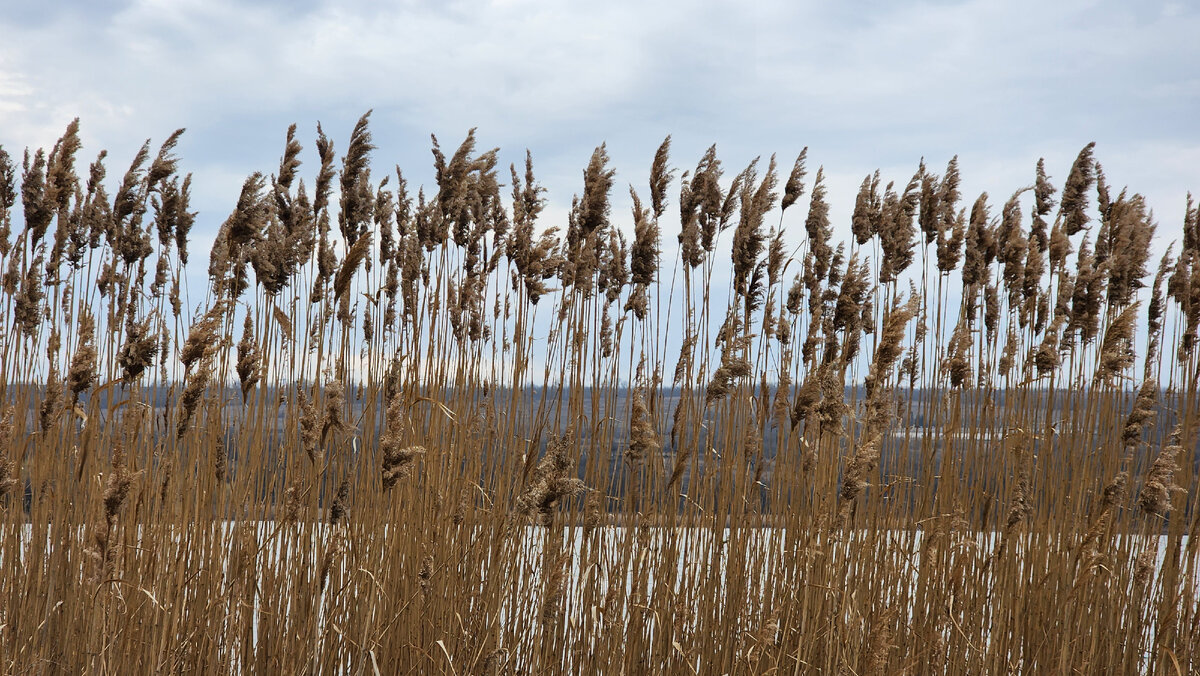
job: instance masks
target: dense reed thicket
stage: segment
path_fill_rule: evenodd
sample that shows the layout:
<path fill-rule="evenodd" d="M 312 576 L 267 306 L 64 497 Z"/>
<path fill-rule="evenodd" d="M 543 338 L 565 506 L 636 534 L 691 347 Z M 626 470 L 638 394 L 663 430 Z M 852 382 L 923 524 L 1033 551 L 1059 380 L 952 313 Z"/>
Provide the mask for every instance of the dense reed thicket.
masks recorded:
<path fill-rule="evenodd" d="M 653 156 L 648 187 L 632 189 L 629 219 L 610 213 L 617 178 L 603 145 L 591 157 L 565 223 L 547 223 L 532 159 L 503 171 L 497 150 L 478 151 L 473 131 L 452 154 L 433 143 L 436 185 L 414 191 L 401 172 L 372 174 L 372 137 L 364 115 L 341 153 L 318 125 L 313 168 L 292 126 L 277 170 L 248 177 L 210 252 L 207 290 L 187 289 L 191 180 L 175 155 L 178 131 L 155 151 L 148 142 L 117 181 L 110 179 L 104 152 L 82 172 L 77 121 L 48 152 L 0 153 L 0 667 L 7 673 L 263 672 L 282 673 L 1195 673 L 1200 667 L 1197 343 L 1200 320 L 1200 217 L 1189 199 L 1180 242 L 1152 261 L 1155 222 L 1142 195 L 1110 187 L 1089 143 L 1058 180 L 1040 163 L 1004 202 L 960 196 L 957 160 L 891 182 L 877 172 L 862 181 L 846 243 L 835 242 L 822 169 L 810 179 L 806 152 L 781 171 L 773 157 L 733 173 L 711 148 L 686 172 L 672 167 L 669 138 Z"/>

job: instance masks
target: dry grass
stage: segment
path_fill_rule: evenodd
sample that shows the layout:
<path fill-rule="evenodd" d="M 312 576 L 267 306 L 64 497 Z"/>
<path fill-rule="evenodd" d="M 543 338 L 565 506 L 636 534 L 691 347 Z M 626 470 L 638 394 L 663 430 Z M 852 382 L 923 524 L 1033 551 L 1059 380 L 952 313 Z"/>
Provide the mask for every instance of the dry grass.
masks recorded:
<path fill-rule="evenodd" d="M 302 144 L 291 127 L 277 174 L 249 176 L 211 252 L 207 290 L 189 289 L 182 271 L 194 215 L 172 135 L 156 155 L 147 144 L 117 183 L 106 181 L 105 154 L 77 176 L 78 124 L 50 150 L 0 158 L 0 669 L 7 673 L 830 673 L 1194 673 L 1200 670 L 1197 335 L 1200 324 L 1200 219 L 1189 201 L 1182 243 L 1154 269 L 1147 267 L 1155 226 L 1141 195 L 1111 192 L 1087 145 L 1058 195 L 1040 161 L 1032 189 L 1017 190 L 998 212 L 983 197 L 961 205 L 957 160 L 940 177 L 923 164 L 901 190 L 875 172 L 861 183 L 847 244 L 833 241 L 822 168 L 808 190 L 805 150 L 778 193 L 775 158 L 727 178 L 713 148 L 688 172 L 671 169 L 669 138 L 653 156 L 647 209 L 632 189 L 633 217 L 618 227 L 609 201 L 616 177 L 602 145 L 591 158 L 567 223 L 541 224 L 544 197 L 529 156 L 505 197 L 497 151 L 476 152 L 474 133 L 449 157 L 434 143 L 436 185 L 413 194 L 402 174 L 373 176 L 367 115 L 355 127 L 339 172 L 333 143 L 318 127 L 316 180 L 305 186 Z M 670 219 L 679 210 L 679 258 L 661 260 Z M 784 237 L 792 224 L 804 223 L 803 242 Z"/>

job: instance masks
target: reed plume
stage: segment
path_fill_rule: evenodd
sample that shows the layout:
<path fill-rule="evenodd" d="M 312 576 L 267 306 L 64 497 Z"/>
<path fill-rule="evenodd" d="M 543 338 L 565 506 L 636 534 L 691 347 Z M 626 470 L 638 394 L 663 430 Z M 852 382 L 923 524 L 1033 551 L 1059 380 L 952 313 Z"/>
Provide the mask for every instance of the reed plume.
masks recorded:
<path fill-rule="evenodd" d="M 785 211 L 804 195 L 804 179 L 807 174 L 806 165 L 808 148 L 804 147 L 797 157 L 785 185 L 784 194 L 780 206 L 781 212 Z"/>
<path fill-rule="evenodd" d="M 1086 227 L 1090 220 L 1086 212 L 1088 202 L 1087 195 L 1095 179 L 1095 165 L 1093 157 L 1095 142 L 1091 142 L 1082 149 L 1074 162 L 1062 191 L 1059 214 L 1063 221 L 1063 230 L 1067 236 L 1072 236 Z"/>
<path fill-rule="evenodd" d="M 0 501 L 7 494 L 17 488 L 21 483 L 18 473 L 19 469 L 18 461 L 13 457 L 15 448 L 14 439 L 14 411 L 12 406 L 7 406 L 0 410 L 0 448 L 4 449 L 0 454 Z"/>
<path fill-rule="evenodd" d="M 570 453 L 575 443 L 573 429 L 568 428 L 561 436 L 553 437 L 548 444 L 545 456 L 538 463 L 532 478 L 516 501 L 516 514 L 531 518 L 534 523 L 548 527 L 552 525 L 555 506 L 564 498 L 570 498 L 584 493 L 587 487 L 583 481 L 571 475 L 572 467 Z"/>
<path fill-rule="evenodd" d="M 245 318 L 243 329 L 243 335 L 237 346 L 237 356 L 236 371 L 240 381 L 242 398 L 245 404 L 249 392 L 261 379 L 261 355 L 254 332 L 253 318 L 248 313 Z"/>
<path fill-rule="evenodd" d="M 1175 473 L 1180 469 L 1176 458 L 1184 450 L 1180 438 L 1180 431 L 1177 427 L 1171 434 L 1166 443 L 1155 458 L 1146 476 L 1143 487 L 1138 496 L 1138 505 L 1145 513 L 1162 518 L 1166 517 L 1171 508 L 1171 494 L 1186 490 L 1175 483 Z"/>

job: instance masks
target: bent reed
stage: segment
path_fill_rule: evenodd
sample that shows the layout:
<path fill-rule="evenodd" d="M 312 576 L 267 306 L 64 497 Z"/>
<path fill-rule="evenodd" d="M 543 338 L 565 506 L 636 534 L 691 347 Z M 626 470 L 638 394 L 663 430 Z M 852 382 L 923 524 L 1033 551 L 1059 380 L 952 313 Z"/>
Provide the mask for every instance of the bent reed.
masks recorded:
<path fill-rule="evenodd" d="M 784 177 L 774 158 L 728 173 L 713 147 L 685 172 L 672 167 L 669 137 L 653 155 L 648 187 L 630 187 L 630 218 L 611 214 L 618 179 L 603 145 L 591 157 L 565 223 L 546 224 L 532 157 L 504 172 L 498 150 L 479 151 L 474 131 L 450 154 L 432 140 L 436 185 L 414 191 L 400 170 L 373 175 L 369 113 L 357 121 L 343 155 L 318 124 L 313 173 L 293 124 L 277 171 L 248 176 L 210 251 L 207 289 L 188 289 L 191 179 L 174 153 L 182 129 L 155 150 L 147 141 L 118 181 L 110 180 L 104 152 L 82 173 L 78 120 L 49 151 L 0 156 L 0 669 L 7 673 L 731 673 L 1194 673 L 1200 669 L 1198 431 L 1200 216 L 1189 195 L 1181 240 L 1151 261 L 1156 222 L 1142 195 L 1110 187 L 1089 143 L 1056 188 L 1043 162 L 1003 203 L 961 195 L 957 158 L 939 174 L 922 161 L 910 179 L 867 175 L 856 198 L 847 242 L 835 242 L 822 167 L 810 181 L 806 149 Z"/>

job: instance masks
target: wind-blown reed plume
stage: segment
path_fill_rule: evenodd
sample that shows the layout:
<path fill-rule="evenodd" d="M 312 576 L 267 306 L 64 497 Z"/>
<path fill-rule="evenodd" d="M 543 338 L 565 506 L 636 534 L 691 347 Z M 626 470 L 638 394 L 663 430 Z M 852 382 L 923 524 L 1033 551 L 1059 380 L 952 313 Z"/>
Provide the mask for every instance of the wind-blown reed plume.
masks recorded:
<path fill-rule="evenodd" d="M 1017 351 L 1021 344 L 1019 337 L 1017 336 L 1016 323 L 1010 321 L 1008 328 L 1003 349 L 1000 358 L 997 363 L 999 374 L 1003 377 L 1011 377 L 1012 371 L 1016 364 Z"/>
<path fill-rule="evenodd" d="M 210 352 L 216 348 L 215 342 L 226 307 L 224 303 L 216 303 L 206 312 L 204 316 L 190 327 L 187 338 L 180 348 L 179 355 L 180 361 L 185 368 L 185 372 L 191 368 L 193 364 L 202 358 L 206 352 Z"/>
<path fill-rule="evenodd" d="M 410 475 L 416 458 L 425 454 L 426 448 L 416 445 L 404 445 L 404 434 L 408 424 L 405 407 L 400 397 L 396 395 L 386 411 L 386 430 L 380 440 L 380 449 L 382 453 L 382 481 L 384 490 L 390 490 L 401 479 Z"/>
<path fill-rule="evenodd" d="M 842 474 L 841 486 L 838 495 L 840 506 L 832 525 L 832 532 L 839 531 L 848 526 L 848 519 L 861 493 L 870 485 L 869 476 L 876 471 L 880 460 L 881 430 L 870 426 L 855 445 L 853 453 L 846 461 Z"/>
<path fill-rule="evenodd" d="M 856 445 L 854 455 L 847 461 L 839 497 L 846 502 L 853 502 L 869 484 L 867 477 L 877 466 L 880 457 L 879 448 L 881 438 L 878 432 Z"/>
<path fill-rule="evenodd" d="M 173 191 L 173 201 L 174 223 L 173 234 L 180 265 L 186 265 L 188 261 L 188 239 L 191 229 L 194 224 L 197 213 L 189 210 L 190 206 L 192 174 L 188 173 L 177 191 Z"/>
<path fill-rule="evenodd" d="M 265 184 L 265 179 L 261 173 L 255 172 L 248 177 L 243 184 L 240 196 L 234 210 L 222 226 L 222 233 L 231 245 L 231 255 L 236 253 L 238 247 L 250 244 L 260 237 L 269 212 L 269 202 L 265 201 L 262 194 Z"/>
<path fill-rule="evenodd" d="M 1173 271 L 1167 282 L 1167 294 L 1174 299 L 1179 306 L 1182 314 L 1183 326 L 1177 352 L 1177 356 L 1180 361 L 1186 361 L 1190 359 L 1200 339 L 1200 249 L 1182 250 Z"/>
<path fill-rule="evenodd" d="M 25 153 L 22 168 L 21 193 L 25 222 L 25 228 L 30 237 L 31 244 L 35 245 L 42 241 L 54 216 L 54 209 L 46 194 L 46 179 L 45 175 L 46 159 L 44 150 L 40 149 L 33 156 L 32 162 L 28 149 Z"/>
<path fill-rule="evenodd" d="M 305 394 L 304 390 L 298 387 L 296 396 L 297 400 L 296 411 L 300 445 L 309 459 L 311 464 L 318 465 L 322 462 L 324 457 L 320 431 L 322 419 L 314 400 Z"/>
<path fill-rule="evenodd" d="M 236 371 L 240 381 L 243 403 L 247 401 L 248 393 L 262 379 L 261 366 L 262 356 L 255 336 L 252 316 L 248 312 L 245 318 L 242 337 L 237 346 L 237 356 Z"/>
<path fill-rule="evenodd" d="M 1154 572 L 1157 555 L 1156 549 L 1146 548 L 1135 559 L 1132 581 L 1135 588 L 1144 587 L 1150 579 Z"/>
<path fill-rule="evenodd" d="M 1019 199 L 1023 193 L 1033 188 L 1027 187 L 1015 191 L 1003 207 L 999 223 L 995 235 L 997 250 L 997 258 L 1003 267 L 1001 277 L 1007 291 L 1010 306 L 1018 308 L 1024 292 L 1025 264 L 1030 242 L 1022 232 L 1020 205 Z"/>
<path fill-rule="evenodd" d="M 804 288 L 800 275 L 796 275 L 793 280 L 792 284 L 788 290 L 785 303 L 785 308 L 788 313 L 794 317 L 799 315 L 803 307 L 805 286 Z"/>
<path fill-rule="evenodd" d="M 395 231 L 393 227 L 393 220 L 396 215 L 397 209 L 392 191 L 385 189 L 391 176 L 385 176 L 378 185 L 375 196 L 375 202 L 373 207 L 375 231 L 379 233 L 380 240 L 379 253 L 379 258 L 381 265 L 393 262 L 395 243 Z M 405 198 L 403 185 L 400 185 L 401 198 Z M 404 179 L 397 168 L 397 176 L 402 183 Z"/>
<path fill-rule="evenodd" d="M 923 157 L 919 164 L 920 185 L 919 208 L 917 219 L 926 245 L 933 243 L 938 238 L 938 215 L 940 211 L 939 197 L 941 189 L 939 177 L 928 170 Z"/>
<path fill-rule="evenodd" d="M 348 246 L 354 247 L 360 235 L 365 233 L 373 218 L 374 194 L 370 183 L 369 158 L 371 151 L 375 149 L 368 126 L 371 111 L 367 111 L 355 124 L 343 163 L 340 179 L 340 208 L 338 216 L 339 229 Z"/>
<path fill-rule="evenodd" d="M 785 184 L 784 195 L 780 205 L 781 212 L 785 211 L 803 196 L 805 188 L 804 181 L 806 174 L 807 147 L 804 147 L 796 159 L 794 165 Z"/>
<path fill-rule="evenodd" d="M 972 376 L 972 370 L 970 353 L 973 342 L 972 330 L 968 321 L 963 316 L 958 322 L 951 336 L 946 357 L 942 365 L 949 377 L 951 386 L 956 388 L 965 386 L 969 386 Z"/>
<path fill-rule="evenodd" d="M 1101 164 L 1097 161 L 1094 168 L 1097 199 L 1097 210 L 1100 216 L 1100 220 L 1102 224 L 1110 220 L 1113 203 L 1111 197 L 1111 193 Z"/>
<path fill-rule="evenodd" d="M 783 232 L 773 233 L 769 240 L 767 258 L 767 287 L 773 289 L 780 283 L 783 270 L 787 262 Z M 764 320 L 771 313 L 764 311 Z M 772 303 L 775 298 L 773 292 L 771 298 Z"/>
<path fill-rule="evenodd" d="M 736 206 L 741 183 L 739 179 L 735 179 L 726 193 L 721 192 L 720 181 L 723 171 L 714 146 L 710 146 L 697 164 L 691 182 L 681 178 L 680 211 L 682 228 L 679 237 L 681 245 L 681 259 L 693 268 L 699 266 L 706 254 L 713 252 L 717 233 L 725 229 Z"/>
<path fill-rule="evenodd" d="M 668 135 L 657 150 L 653 161 L 649 180 L 650 186 L 651 205 L 656 223 L 665 210 L 667 202 L 666 194 L 675 171 L 668 168 L 671 137 Z"/>
<path fill-rule="evenodd" d="M 733 239 L 733 263 L 734 287 L 737 292 L 748 299 L 754 296 L 756 291 L 751 283 L 751 272 L 759 260 L 765 239 L 763 231 L 763 218 L 772 207 L 777 196 L 774 191 L 777 181 L 775 155 L 771 156 L 768 168 L 761 183 L 756 188 L 754 184 L 757 178 L 755 167 L 757 160 L 747 168 L 745 181 L 742 185 L 740 218 Z"/>
<path fill-rule="evenodd" d="M 616 302 L 630 282 L 630 250 L 623 233 L 614 229 L 609 232 L 609 241 L 604 265 L 599 272 L 598 289 L 605 294 L 606 306 Z M 635 200 L 635 224 L 640 212 L 644 220 L 644 211 L 637 211 L 642 208 L 639 201 Z M 657 256 L 656 250 L 653 256 Z M 647 243 L 644 239 L 643 244 Z"/>
<path fill-rule="evenodd" d="M 1123 375 L 1124 371 L 1133 366 L 1137 356 L 1133 348 L 1134 331 L 1136 327 L 1137 313 L 1140 301 L 1125 308 L 1110 324 L 1101 343 L 1099 361 L 1096 373 L 1096 379 L 1102 381 L 1111 381 Z"/>
<path fill-rule="evenodd" d="M 965 231 L 965 210 L 960 210 L 958 214 L 950 219 L 939 235 L 937 253 L 937 266 L 940 273 L 947 274 L 956 269 L 961 258 Z"/>
<path fill-rule="evenodd" d="M 659 231 L 656 218 L 651 220 L 642 208 L 636 193 L 631 187 L 630 191 L 634 204 L 635 239 L 630 254 L 630 280 L 635 288 L 627 303 L 626 310 L 632 310 L 639 319 L 645 319 L 647 308 L 647 295 L 649 287 L 654 283 L 659 264 Z"/>
<path fill-rule="evenodd" d="M 544 457 L 539 461 L 533 476 L 516 501 L 516 511 L 518 515 L 532 518 L 535 523 L 548 527 L 552 525 L 554 507 L 564 498 L 571 498 L 587 491 L 586 483 L 570 474 L 573 468 L 569 453 L 575 444 L 574 430 L 569 427 L 562 436 L 551 438 Z"/>
<path fill-rule="evenodd" d="M 334 526 L 344 522 L 349 515 L 349 506 L 350 480 L 348 476 L 340 482 L 330 507 L 329 523 Z"/>
<path fill-rule="evenodd" d="M 15 166 L 9 154 L 0 145 L 0 257 L 7 257 L 13 245 L 10 241 L 12 208 L 16 200 L 16 187 Z"/>
<path fill-rule="evenodd" d="M 1050 182 L 1045 170 L 1044 159 L 1039 158 L 1036 168 L 1035 184 L 1033 188 L 1035 198 L 1032 213 L 1032 220 L 1030 236 L 1032 241 L 1036 244 L 1037 250 L 1044 253 L 1048 246 L 1048 225 L 1045 219 L 1053 209 L 1055 205 L 1054 196 L 1056 189 Z"/>
<path fill-rule="evenodd" d="M 913 251 L 918 235 L 914 223 L 919 201 L 921 176 L 919 170 L 907 184 L 902 195 L 898 195 L 892 188 L 891 183 L 885 191 L 880 226 L 880 243 L 883 253 L 883 258 L 879 271 L 879 282 L 884 283 L 894 282 L 912 264 L 914 257 Z"/>
<path fill-rule="evenodd" d="M 966 234 L 964 258 L 961 274 L 964 286 L 971 287 L 986 284 L 990 276 L 989 267 L 996 254 L 996 245 L 994 237 L 989 226 L 990 212 L 987 203 L 988 196 L 985 191 L 977 199 L 972 207 Z"/>
<path fill-rule="evenodd" d="M 1122 504 L 1128 497 L 1128 482 L 1129 476 L 1127 472 L 1123 471 L 1117 474 L 1103 489 L 1101 495 L 1101 510 L 1110 510 L 1118 505 Z"/>
<path fill-rule="evenodd" d="M 860 312 L 868 294 L 869 270 L 865 266 L 865 262 L 860 263 L 857 252 L 852 254 L 847 264 L 837 294 L 832 317 L 833 329 L 854 331 L 859 328 Z"/>
<path fill-rule="evenodd" d="M 274 182 L 279 191 L 275 192 L 277 198 L 285 197 L 287 192 L 291 187 L 301 163 L 299 156 L 303 146 L 296 139 L 297 124 L 293 123 L 289 127 L 286 133 L 285 149 L 280 164 L 279 170 Z"/>
<path fill-rule="evenodd" d="M 708 405 L 729 395 L 736 387 L 738 381 L 751 374 L 752 368 L 750 362 L 737 354 L 747 345 L 749 337 L 745 337 L 734 342 L 723 351 L 720 365 L 713 374 L 706 388 L 705 404 Z"/>
<path fill-rule="evenodd" d="M 882 217 L 882 199 L 879 193 L 880 181 L 880 173 L 877 169 L 873 174 L 867 176 L 863 181 L 858 192 L 852 218 L 851 228 L 857 244 L 861 246 L 865 244 L 878 233 Z"/>
<path fill-rule="evenodd" d="M 139 411 L 128 413 L 123 424 L 123 443 L 116 443 L 111 450 L 110 470 L 105 474 L 102 495 L 102 514 L 98 523 L 93 525 L 91 531 L 91 543 L 84 552 L 96 565 L 94 579 L 98 582 L 107 579 L 116 561 L 116 551 L 111 542 L 122 509 L 136 480 L 143 474 L 143 470 L 129 472 L 126 459 L 127 449 L 133 448 L 142 426 L 144 414 Z"/>
<path fill-rule="evenodd" d="M 1036 366 L 1038 377 L 1050 375 L 1057 370 L 1061 363 L 1058 349 L 1062 322 L 1057 319 L 1051 323 L 1033 356 L 1034 367 Z"/>
<path fill-rule="evenodd" d="M 823 364 L 814 371 L 809 372 L 801 386 L 797 389 L 791 413 L 790 421 L 792 428 L 796 428 L 800 423 L 806 421 L 815 410 L 816 406 L 820 401 L 822 392 L 821 384 L 825 379 L 825 373 L 832 367 L 828 364 Z"/>
<path fill-rule="evenodd" d="M 328 435 L 332 431 L 343 431 L 348 427 L 344 419 L 344 410 L 346 406 L 346 399 L 345 388 L 341 380 L 335 378 L 327 381 L 324 390 L 325 397 L 324 402 L 324 412 L 321 424 L 320 445 L 324 445 Z"/>
<path fill-rule="evenodd" d="M 571 554 L 567 552 L 557 553 L 547 549 L 543 559 L 542 569 L 545 577 L 545 581 L 539 615 L 544 623 L 552 623 L 558 619 L 562 611 L 562 603 L 566 578 L 568 577 Z"/>
<path fill-rule="evenodd" d="M 842 358 L 848 362 L 857 357 L 861 333 L 874 331 L 873 322 L 872 291 L 869 286 L 870 278 L 870 271 L 865 261 L 859 263 L 856 251 L 849 260 L 834 305 L 831 328 L 835 331 L 843 331 Z"/>
<path fill-rule="evenodd" d="M 1145 361 L 1145 378 L 1150 379 L 1151 366 L 1159 357 L 1161 346 L 1163 319 L 1166 308 L 1166 298 L 1163 292 L 1163 284 L 1167 270 L 1171 268 L 1171 247 L 1167 251 L 1162 258 L 1151 287 L 1151 294 L 1147 309 L 1147 334 L 1148 338 Z"/>
<path fill-rule="evenodd" d="M 579 225 L 584 237 L 598 231 L 602 231 L 608 227 L 611 208 L 609 198 L 614 180 L 615 170 L 608 167 L 609 158 L 605 143 L 594 150 L 588 166 L 584 171 L 584 188 L 579 210 Z"/>
<path fill-rule="evenodd" d="M 1103 298 L 1103 289 L 1106 278 L 1104 264 L 1098 264 L 1086 236 L 1080 246 L 1077 264 L 1077 270 L 1071 297 L 1071 305 L 1067 327 L 1068 342 L 1077 333 L 1082 339 L 1085 345 L 1091 343 L 1096 337 L 1099 331 Z"/>
<path fill-rule="evenodd" d="M 820 392 L 820 399 L 816 404 L 813 411 L 815 418 L 820 425 L 822 433 L 827 433 L 836 438 L 844 433 L 844 421 L 850 412 L 850 407 L 845 398 L 845 371 L 844 367 L 835 368 L 831 362 L 829 368 L 817 370 L 821 377 L 819 382 Z"/>
<path fill-rule="evenodd" d="M 1063 271 L 1066 267 L 1067 258 L 1073 250 L 1070 240 L 1061 224 L 1061 218 L 1056 220 L 1050 231 L 1048 250 L 1048 259 L 1052 270 Z"/>
<path fill-rule="evenodd" d="M 630 429 L 630 444 L 625 454 L 631 475 L 631 497 L 636 506 L 640 499 L 641 472 L 646 459 L 658 452 L 661 447 L 651 414 L 647 407 L 641 389 L 636 389 L 632 398 Z"/>
<path fill-rule="evenodd" d="M 51 283 L 58 283 L 57 274 L 70 241 L 78 241 L 79 220 L 77 216 L 78 208 L 79 181 L 74 168 L 75 156 L 80 146 L 78 134 L 79 121 L 76 117 L 68 126 L 64 134 L 55 144 L 47 160 L 45 175 L 45 189 L 44 193 L 45 207 L 52 215 L 57 217 L 57 226 L 54 233 L 53 243 L 47 267 L 47 274 Z M 71 203 L 74 198 L 76 205 L 76 216 L 72 215 Z"/>
<path fill-rule="evenodd" d="M 699 175 L 695 178 L 689 178 L 689 172 L 685 171 L 680 180 L 680 214 L 681 228 L 677 238 L 680 245 L 680 256 L 686 271 L 699 266 L 703 261 L 704 252 L 700 240 L 699 213 L 699 201 L 694 186 L 699 180 Z"/>
<path fill-rule="evenodd" d="M 78 400 L 80 394 L 92 387 L 97 383 L 99 376 L 95 343 L 95 320 L 89 309 L 84 308 L 79 318 L 78 329 L 78 346 L 72 358 L 67 379 L 67 384 L 73 396 L 73 403 Z"/>
<path fill-rule="evenodd" d="M 1180 436 L 1182 431 L 1177 427 L 1169 436 L 1164 446 L 1154 460 L 1146 476 L 1143 487 L 1138 497 L 1138 505 L 1145 513 L 1162 518 L 1166 517 L 1171 508 L 1171 493 L 1185 492 L 1185 489 L 1176 484 L 1174 475 L 1179 469 L 1177 458 L 1179 454 L 1184 452 Z"/>
<path fill-rule="evenodd" d="M 1147 264 L 1150 254 L 1150 244 L 1157 228 L 1147 210 L 1143 196 L 1136 194 L 1128 198 L 1123 190 L 1116 200 L 1110 204 L 1102 221 L 1096 240 L 1096 254 L 1097 262 L 1105 265 L 1107 272 L 1107 295 L 1109 304 L 1115 307 L 1123 307 L 1131 302 L 1134 294 L 1145 285 L 1142 280 L 1148 274 Z"/>
<path fill-rule="evenodd" d="M 246 266 L 252 260 L 255 247 L 262 239 L 264 230 L 270 217 L 271 203 L 264 195 L 265 179 L 261 173 L 255 172 L 245 180 L 235 209 L 220 228 L 210 257 L 209 276 L 219 298 L 227 293 L 229 298 L 238 298 L 248 286 Z"/>
<path fill-rule="evenodd" d="M 152 189 L 176 172 L 179 159 L 173 152 L 186 129 L 178 128 L 162 144 L 159 151 L 146 172 L 145 179 L 146 184 Z"/>
<path fill-rule="evenodd" d="M 315 222 L 311 206 L 302 180 L 295 196 L 290 193 L 297 169 L 301 163 L 298 156 L 302 148 L 295 138 L 296 124 L 289 127 L 283 156 L 278 175 L 271 179 L 272 213 L 266 224 L 262 239 L 249 255 L 259 283 L 272 295 L 277 295 L 288 285 L 299 269 L 311 256 L 316 241 Z"/>
<path fill-rule="evenodd" d="M 17 460 L 13 457 L 17 447 L 14 441 L 14 410 L 12 406 L 5 406 L 0 411 L 0 454 L 0 501 L 8 493 L 18 487 L 21 483 L 18 475 L 19 467 Z"/>
<path fill-rule="evenodd" d="M 148 367 L 152 365 L 159 349 L 157 329 L 149 323 L 135 321 L 131 313 L 126 328 L 126 340 L 118 354 L 118 363 L 124 372 L 124 379 L 127 384 L 136 381 Z"/>
<path fill-rule="evenodd" d="M 1010 507 L 1005 522 L 1005 535 L 1011 533 L 1027 520 L 1032 511 L 1032 507 L 1030 503 L 1030 489 L 1028 472 L 1022 468 L 1019 472 L 1018 477 L 1013 489 Z"/>
<path fill-rule="evenodd" d="M 904 350 L 901 344 L 909 323 L 916 315 L 919 309 L 917 296 L 911 296 L 903 305 L 899 296 L 893 300 L 891 308 L 886 312 L 869 372 L 864 381 L 864 386 L 868 400 L 872 399 L 889 372 L 894 366 Z"/>
<path fill-rule="evenodd" d="M 1186 197 L 1186 203 L 1183 227 L 1182 245 L 1183 251 L 1191 251 L 1200 249 L 1200 208 L 1195 207 L 1192 193 L 1189 191 Z"/>
<path fill-rule="evenodd" d="M 543 232 L 530 250 L 527 267 L 523 276 L 527 295 L 532 305 L 536 305 L 541 296 L 549 291 L 544 281 L 550 279 L 557 275 L 564 262 L 563 256 L 558 253 L 560 242 L 556 234 L 557 228 L 552 227 Z"/>
<path fill-rule="evenodd" d="M 319 122 L 317 128 L 318 137 L 315 144 L 320 162 L 318 173 L 315 183 L 313 206 L 313 212 L 319 214 L 327 210 L 331 184 L 336 175 L 333 165 L 335 154 L 333 142 L 326 136 Z"/>
<path fill-rule="evenodd" d="M 108 232 L 106 233 L 108 242 L 128 266 L 143 257 L 142 242 L 138 226 L 144 209 L 143 192 L 145 186 L 143 178 L 144 174 L 142 167 L 149 157 L 150 143 L 148 139 L 136 154 L 124 176 L 118 189 L 113 198 L 112 215 Z"/>
<path fill-rule="evenodd" d="M 527 149 L 523 179 L 518 173 L 515 166 L 510 167 L 512 178 L 512 215 L 513 227 L 510 233 L 507 249 L 515 268 L 513 279 L 514 291 L 522 281 L 529 291 L 537 290 L 539 297 L 544 287 L 541 281 L 541 262 L 540 253 L 536 252 L 533 234 L 534 223 L 544 207 L 545 201 L 542 196 L 546 189 L 536 183 L 533 173 L 531 154 Z"/>
<path fill-rule="evenodd" d="M 180 400 L 180 409 L 176 432 L 176 439 L 183 439 L 187 433 L 194 414 L 203 398 L 211 379 L 214 366 L 212 353 L 206 353 L 201 355 L 198 368 L 189 371 Z"/>
<path fill-rule="evenodd" d="M 333 143 L 327 138 L 318 122 L 317 129 L 318 137 L 315 145 L 320 159 L 320 165 L 315 183 L 312 210 L 316 223 L 317 239 L 315 260 L 317 273 L 314 277 L 311 301 L 315 303 L 323 299 L 326 285 L 332 276 L 337 262 L 329 237 L 330 230 L 329 199 L 333 179 L 336 173 L 333 167 L 335 153 Z"/>
<path fill-rule="evenodd" d="M 63 397 L 63 383 L 57 365 L 52 363 L 47 375 L 44 394 L 39 413 L 40 428 L 44 431 L 49 431 L 59 418 L 64 406 Z"/>
<path fill-rule="evenodd" d="M 813 276 L 817 279 L 823 278 L 830 268 L 833 251 L 828 243 L 832 235 L 829 217 L 829 209 L 826 199 L 826 188 L 823 181 L 824 177 L 823 166 L 818 168 L 811 193 L 809 210 L 805 225 L 809 241 L 809 246 L 813 256 Z"/>
<path fill-rule="evenodd" d="M 609 217 L 611 209 L 610 194 L 616 171 L 607 167 L 609 159 L 606 148 L 603 144 L 593 152 L 588 166 L 584 171 L 584 188 L 582 198 L 574 199 L 568 217 L 567 230 L 561 253 L 563 262 L 558 272 L 564 287 L 572 287 L 582 300 L 590 299 L 594 290 L 595 273 L 602 267 L 602 259 L 608 239 Z"/>
<path fill-rule="evenodd" d="M 1127 447 L 1135 444 L 1141 439 L 1142 433 L 1146 426 L 1154 417 L 1157 400 L 1158 388 L 1157 381 L 1148 377 L 1139 388 L 1131 411 L 1126 419 L 1122 437 L 1123 442 Z"/>
<path fill-rule="evenodd" d="M 351 284 L 359 267 L 370 252 L 371 242 L 371 236 L 369 232 L 359 237 L 347 252 L 336 274 L 333 285 L 334 299 L 341 299 L 349 294 Z"/>
<path fill-rule="evenodd" d="M 45 289 L 42 276 L 44 257 L 39 253 L 20 282 L 19 290 L 16 296 L 13 311 L 13 320 L 15 325 L 25 337 L 32 337 L 36 334 L 41 321 L 45 297 Z M 18 259 L 13 257 L 14 264 Z"/>
<path fill-rule="evenodd" d="M 962 253 L 962 248 L 965 232 L 965 210 L 956 210 L 959 197 L 958 187 L 960 180 L 956 155 L 949 162 L 944 176 L 938 186 L 936 222 L 937 258 L 937 269 L 944 274 L 956 269 Z"/>
<path fill-rule="evenodd" d="M 1087 195 L 1095 179 L 1093 153 L 1096 143 L 1092 141 L 1082 149 L 1074 162 L 1062 191 L 1059 214 L 1063 221 L 1063 230 L 1067 236 L 1073 236 L 1085 228 L 1090 221 L 1086 211 L 1088 203 Z"/>

